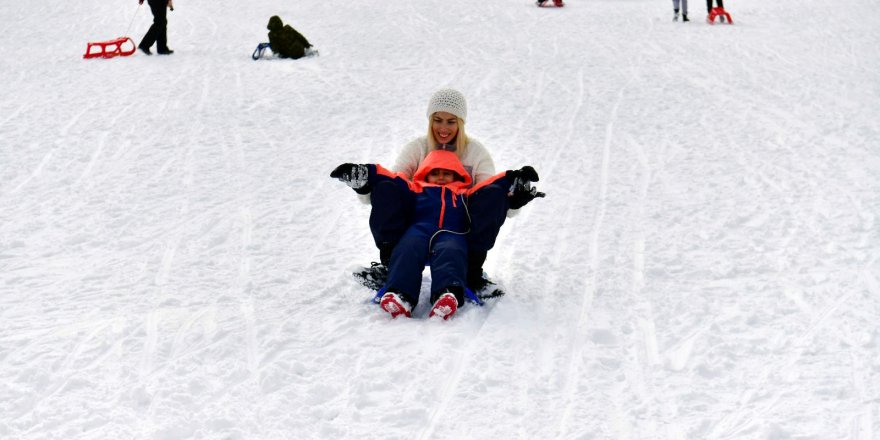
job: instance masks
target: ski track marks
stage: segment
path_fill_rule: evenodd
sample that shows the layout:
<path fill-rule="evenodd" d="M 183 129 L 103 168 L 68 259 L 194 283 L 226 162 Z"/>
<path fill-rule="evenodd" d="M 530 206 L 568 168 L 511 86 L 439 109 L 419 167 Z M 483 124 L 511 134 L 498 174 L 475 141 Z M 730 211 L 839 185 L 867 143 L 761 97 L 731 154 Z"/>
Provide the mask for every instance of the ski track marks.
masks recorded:
<path fill-rule="evenodd" d="M 225 1 L 174 12 L 170 30 L 178 55 L 81 61 L 82 41 L 59 35 L 105 39 L 130 21 L 134 8 L 109 13 L 107 2 L 92 0 L 74 12 L 40 4 L 27 9 L 0 6 L 8 41 L 49 41 L 44 52 L 6 43 L 0 125 L 0 219 L 0 414 L 0 438 L 444 438 L 749 439 L 822 438 L 874 439 L 877 433 L 877 379 L 878 215 L 876 91 L 864 83 L 876 66 L 870 21 L 851 21 L 846 40 L 827 21 L 852 15 L 845 6 L 818 14 L 746 2 L 735 10 L 736 27 L 669 24 L 667 4 L 570 2 L 563 10 L 474 2 L 455 4 L 457 14 L 436 13 L 448 3 L 387 2 L 387 9 L 329 1 L 277 12 L 322 50 L 318 59 L 250 61 L 253 44 L 265 38 L 266 4 L 230 15 Z M 509 293 L 481 308 L 466 306 L 449 322 L 426 319 L 424 302 L 413 320 L 391 320 L 367 302 L 372 293 L 352 283 L 349 266 L 375 260 L 365 206 L 327 173 L 341 161 L 388 163 L 401 143 L 424 132 L 424 101 L 438 86 L 462 88 L 470 104 L 469 132 L 492 150 L 498 171 L 533 164 L 542 176 L 537 188 L 549 194 L 507 221 L 485 268 Z M 145 32 L 151 17 L 142 6 L 131 34 Z M 434 29 L 438 43 L 425 40 L 424 29 Z"/>

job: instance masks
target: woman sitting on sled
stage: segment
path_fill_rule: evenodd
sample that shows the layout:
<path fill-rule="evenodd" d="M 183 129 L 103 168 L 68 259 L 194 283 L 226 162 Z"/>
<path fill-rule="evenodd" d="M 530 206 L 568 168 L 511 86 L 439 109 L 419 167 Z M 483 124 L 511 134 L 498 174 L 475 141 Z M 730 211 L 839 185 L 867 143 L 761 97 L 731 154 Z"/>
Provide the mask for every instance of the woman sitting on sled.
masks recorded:
<path fill-rule="evenodd" d="M 472 187 L 472 179 L 456 155 L 451 151 L 437 150 L 428 154 L 410 181 L 404 173 L 391 172 L 380 165 L 347 163 L 339 166 L 331 173 L 332 177 L 344 182 L 360 194 L 364 188 L 392 184 L 399 190 L 401 207 L 398 212 L 406 219 L 409 225 L 391 253 L 385 294 L 381 297 L 380 306 L 393 317 L 401 315 L 410 317 L 412 310 L 418 302 L 424 266 L 429 263 L 432 277 L 431 298 L 433 306 L 429 316 L 451 317 L 464 302 L 468 259 L 469 233 L 472 219 L 468 209 L 469 201 L 494 184 L 512 190 L 511 198 L 530 200 L 544 195 L 532 188 L 530 182 L 538 181 L 538 174 L 530 167 L 495 175 Z"/>

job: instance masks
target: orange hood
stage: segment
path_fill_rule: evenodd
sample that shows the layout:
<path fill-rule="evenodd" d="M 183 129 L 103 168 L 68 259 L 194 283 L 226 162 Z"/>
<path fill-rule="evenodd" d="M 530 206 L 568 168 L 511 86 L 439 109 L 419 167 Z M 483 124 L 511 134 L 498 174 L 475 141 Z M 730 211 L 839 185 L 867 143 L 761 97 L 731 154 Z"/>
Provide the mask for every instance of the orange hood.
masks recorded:
<path fill-rule="evenodd" d="M 429 153 L 418 168 L 413 177 L 413 181 L 420 185 L 426 185 L 426 177 L 432 170 L 438 168 L 451 170 L 463 178 L 463 181 L 456 181 L 446 185 L 457 188 L 466 188 L 471 185 L 472 179 L 463 166 L 457 155 L 453 152 L 442 150 L 436 150 Z"/>

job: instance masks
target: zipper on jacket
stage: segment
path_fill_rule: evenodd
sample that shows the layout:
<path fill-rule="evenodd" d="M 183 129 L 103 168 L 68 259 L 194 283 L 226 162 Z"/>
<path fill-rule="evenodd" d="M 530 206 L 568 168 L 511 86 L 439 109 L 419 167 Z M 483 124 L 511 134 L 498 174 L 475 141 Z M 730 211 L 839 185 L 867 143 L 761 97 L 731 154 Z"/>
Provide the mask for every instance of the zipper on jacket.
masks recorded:
<path fill-rule="evenodd" d="M 445 199 L 445 195 L 446 187 L 442 185 L 441 190 L 441 208 L 439 221 L 438 226 L 441 230 L 442 229 L 446 206 Z"/>

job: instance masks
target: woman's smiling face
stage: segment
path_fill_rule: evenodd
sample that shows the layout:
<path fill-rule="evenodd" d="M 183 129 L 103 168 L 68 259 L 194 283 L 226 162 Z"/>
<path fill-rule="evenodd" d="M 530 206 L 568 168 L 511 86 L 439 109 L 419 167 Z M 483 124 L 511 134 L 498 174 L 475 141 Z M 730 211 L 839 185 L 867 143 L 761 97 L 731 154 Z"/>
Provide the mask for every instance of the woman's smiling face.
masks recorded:
<path fill-rule="evenodd" d="M 441 111 L 433 114 L 431 121 L 431 128 L 435 141 L 439 144 L 450 144 L 455 138 L 459 129 L 458 122 L 458 118 L 454 115 L 450 113 Z"/>

